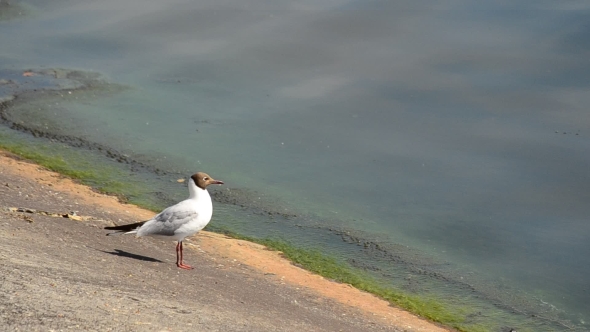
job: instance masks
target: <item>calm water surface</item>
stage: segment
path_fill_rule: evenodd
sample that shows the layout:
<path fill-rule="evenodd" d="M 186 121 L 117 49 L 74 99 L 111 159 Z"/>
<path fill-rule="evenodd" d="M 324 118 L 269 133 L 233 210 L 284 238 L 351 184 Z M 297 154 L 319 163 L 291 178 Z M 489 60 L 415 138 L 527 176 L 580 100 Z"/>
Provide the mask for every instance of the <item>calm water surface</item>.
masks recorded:
<path fill-rule="evenodd" d="M 57 67 L 96 71 L 129 89 L 108 98 L 66 106 L 52 116 L 56 123 L 77 123 L 67 133 L 108 145 L 141 161 L 186 174 L 202 169 L 227 182 L 231 188 L 245 188 L 282 202 L 284 207 L 317 223 L 335 225 L 393 245 L 401 245 L 444 265 L 458 280 L 468 276 L 487 294 L 520 292 L 524 302 L 547 310 L 552 316 L 583 331 L 590 320 L 590 152 L 590 4 L 586 1 L 498 1 L 494 2 L 454 1 L 435 5 L 425 1 L 131 1 L 30 1 L 24 1 L 28 14 L 16 19 L 0 21 L 0 67 L 13 69 Z M 226 207 L 216 221 L 233 215 L 231 225 L 243 232 L 264 235 L 274 226 L 277 234 L 285 226 L 256 222 Z M 304 226 L 295 240 L 304 245 L 320 247 L 334 239 L 309 236 Z"/>

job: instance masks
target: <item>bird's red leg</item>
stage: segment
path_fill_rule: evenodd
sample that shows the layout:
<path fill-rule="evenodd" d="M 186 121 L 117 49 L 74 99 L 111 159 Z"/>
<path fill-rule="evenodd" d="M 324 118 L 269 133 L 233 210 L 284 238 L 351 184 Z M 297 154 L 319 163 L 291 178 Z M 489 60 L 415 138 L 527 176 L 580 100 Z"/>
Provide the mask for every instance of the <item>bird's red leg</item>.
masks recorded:
<path fill-rule="evenodd" d="M 180 268 L 189 270 L 194 268 L 192 268 L 192 267 L 183 263 L 183 246 L 182 241 L 179 241 L 176 247 L 177 256 L 177 260 L 176 265 Z"/>

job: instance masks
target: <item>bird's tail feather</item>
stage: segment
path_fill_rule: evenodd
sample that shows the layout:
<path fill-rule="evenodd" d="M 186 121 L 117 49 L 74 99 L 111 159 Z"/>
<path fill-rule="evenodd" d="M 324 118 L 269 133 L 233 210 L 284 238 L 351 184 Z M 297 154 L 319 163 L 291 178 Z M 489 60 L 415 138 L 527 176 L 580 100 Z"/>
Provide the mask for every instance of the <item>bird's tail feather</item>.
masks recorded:
<path fill-rule="evenodd" d="M 106 234 L 107 236 L 112 235 L 118 235 L 130 233 L 136 233 L 135 230 L 143 225 L 146 221 L 136 223 L 123 225 L 115 226 L 104 227 L 104 229 L 109 230 L 113 230 L 117 232 L 110 233 Z"/>

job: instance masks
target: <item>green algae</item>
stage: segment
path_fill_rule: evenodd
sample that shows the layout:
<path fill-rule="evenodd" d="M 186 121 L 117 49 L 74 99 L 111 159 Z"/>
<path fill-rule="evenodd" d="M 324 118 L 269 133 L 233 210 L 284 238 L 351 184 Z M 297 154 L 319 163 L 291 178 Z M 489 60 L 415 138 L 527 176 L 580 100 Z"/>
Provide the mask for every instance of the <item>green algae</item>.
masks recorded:
<path fill-rule="evenodd" d="M 29 140 L 23 140 L 13 136 L 0 133 L 0 148 L 24 159 L 28 160 L 92 188 L 98 192 L 115 196 L 122 202 L 135 204 L 151 210 L 156 210 L 162 207 L 161 203 L 150 197 L 148 188 L 139 181 L 132 181 L 130 172 L 113 164 L 101 163 L 92 159 L 89 153 L 73 149 L 65 145 L 57 143 L 52 144 L 47 142 L 39 143 Z"/>
<path fill-rule="evenodd" d="M 387 301 L 394 306 L 402 308 L 412 313 L 429 320 L 462 331 L 471 331 L 478 332 L 491 331 L 492 328 L 479 324 L 472 324 L 468 322 L 468 316 L 474 314 L 474 310 L 466 306 L 450 308 L 436 299 L 410 294 L 392 287 L 384 286 L 387 281 L 380 280 L 360 269 L 356 268 L 345 262 L 324 253 L 318 249 L 304 249 L 296 246 L 282 239 L 268 238 L 261 239 L 249 236 L 245 236 L 220 227 L 207 227 L 212 231 L 222 233 L 234 238 L 241 239 L 265 245 L 268 249 L 281 252 L 282 256 L 289 260 L 297 266 L 337 282 L 348 284 L 358 289 L 375 295 Z"/>

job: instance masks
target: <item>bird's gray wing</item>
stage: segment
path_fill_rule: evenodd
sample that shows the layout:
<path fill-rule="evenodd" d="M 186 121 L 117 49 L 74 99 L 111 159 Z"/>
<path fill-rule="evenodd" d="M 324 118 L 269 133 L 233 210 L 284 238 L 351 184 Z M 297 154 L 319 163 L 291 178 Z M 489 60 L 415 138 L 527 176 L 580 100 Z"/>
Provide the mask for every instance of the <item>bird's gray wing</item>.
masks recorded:
<path fill-rule="evenodd" d="M 166 209 L 145 224 L 138 232 L 138 236 L 154 235 L 173 236 L 176 230 L 189 221 L 197 217 L 198 213 L 194 211 L 173 209 Z"/>

